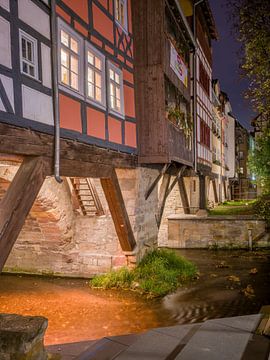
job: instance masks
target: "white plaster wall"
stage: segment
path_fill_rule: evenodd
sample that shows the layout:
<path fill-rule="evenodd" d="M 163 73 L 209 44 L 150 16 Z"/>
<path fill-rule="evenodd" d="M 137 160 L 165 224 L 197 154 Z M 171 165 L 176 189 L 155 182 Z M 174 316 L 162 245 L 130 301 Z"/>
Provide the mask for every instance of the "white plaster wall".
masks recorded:
<path fill-rule="evenodd" d="M 49 96 L 40 92 L 30 88 L 22 84 L 23 111 L 23 117 L 29 119 L 37 121 L 49 125 L 54 125 L 53 116 L 53 109 L 52 98 Z"/>
<path fill-rule="evenodd" d="M 9 68 L 11 68 L 11 48 L 10 43 L 11 45 L 10 34 L 10 23 L 5 19 L 1 17 L 0 18 L 0 64 L 1 64 Z"/>
<path fill-rule="evenodd" d="M 8 11 L 10 11 L 10 7 L 9 0 L 0 0 L 0 6 L 7 10 Z"/>
<path fill-rule="evenodd" d="M 30 0 L 19 0 L 18 3 L 18 10 L 19 18 L 26 23 L 32 27 L 37 31 L 49 39 L 50 39 L 50 20 L 48 15 L 41 9 Z"/>
<path fill-rule="evenodd" d="M 43 85 L 47 87 L 52 88 L 51 71 L 51 51 L 49 47 L 42 43 L 41 44 L 41 49 L 42 69 L 42 81 Z"/>
<path fill-rule="evenodd" d="M 12 78 L 10 78 L 4 75 L 0 75 L 0 78 L 5 89 L 7 95 L 14 112 L 14 95 L 13 82 Z"/>

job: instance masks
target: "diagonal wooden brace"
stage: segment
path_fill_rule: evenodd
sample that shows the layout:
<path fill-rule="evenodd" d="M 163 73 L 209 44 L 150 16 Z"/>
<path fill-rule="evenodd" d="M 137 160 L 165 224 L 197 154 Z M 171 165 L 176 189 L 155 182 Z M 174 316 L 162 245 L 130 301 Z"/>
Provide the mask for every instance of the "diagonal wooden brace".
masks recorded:
<path fill-rule="evenodd" d="M 127 212 L 118 180 L 115 170 L 113 170 L 110 178 L 100 178 L 101 183 L 111 214 L 115 227 L 116 232 L 118 236 L 121 247 L 123 251 L 131 251 L 135 248 L 136 244 L 133 232 Z"/>
<path fill-rule="evenodd" d="M 49 171 L 49 166 L 45 160 L 41 157 L 34 157 L 26 158 L 21 165 L 8 189 L 0 203 L 0 272 L 1 272 L 19 234 L 24 224 L 26 218 L 35 200 L 47 174 Z"/>

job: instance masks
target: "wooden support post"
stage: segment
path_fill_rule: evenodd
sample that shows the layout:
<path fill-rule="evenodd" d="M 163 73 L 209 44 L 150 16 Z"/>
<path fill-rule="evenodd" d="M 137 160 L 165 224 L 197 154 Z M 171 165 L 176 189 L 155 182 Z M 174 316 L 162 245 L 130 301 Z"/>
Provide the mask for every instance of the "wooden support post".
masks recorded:
<path fill-rule="evenodd" d="M 182 175 L 184 171 L 186 168 L 186 166 L 182 166 L 179 171 L 175 178 L 170 185 L 170 187 L 168 189 L 167 194 L 167 198 L 173 189 L 175 185 L 178 181 L 178 180 Z"/>
<path fill-rule="evenodd" d="M 158 204 L 158 211 L 156 217 L 156 219 L 158 227 L 159 229 L 161 222 L 163 213 L 166 201 L 168 194 L 168 190 L 170 182 L 171 176 L 170 174 L 164 174 L 163 176 L 162 183 L 160 189 L 159 199 Z"/>
<path fill-rule="evenodd" d="M 200 209 L 206 210 L 206 180 L 204 175 L 199 175 L 199 205 Z"/>
<path fill-rule="evenodd" d="M 227 193 L 226 184 L 225 180 L 222 180 L 223 184 L 224 192 L 224 199 L 227 200 Z"/>
<path fill-rule="evenodd" d="M 110 178 L 100 178 L 101 183 L 111 214 L 119 240 L 121 247 L 123 251 L 131 251 L 135 249 L 136 243 L 133 232 L 126 209 L 122 194 L 118 180 L 115 170 L 113 170 Z"/>
<path fill-rule="evenodd" d="M 189 200 L 187 194 L 186 187 L 184 182 L 184 178 L 181 175 L 178 180 L 178 185 L 181 199 L 185 215 L 186 214 L 190 214 L 190 209 Z"/>
<path fill-rule="evenodd" d="M 15 242 L 24 224 L 26 218 L 44 181 L 48 170 L 47 164 L 42 157 L 38 157 L 34 158 L 26 158 L 21 165 L 8 189 L 0 203 L 0 272 L 1 272 Z"/>
<path fill-rule="evenodd" d="M 212 179 L 212 183 L 214 195 L 215 203 L 218 203 L 219 202 L 218 197 L 218 195 L 216 183 L 215 179 Z"/>

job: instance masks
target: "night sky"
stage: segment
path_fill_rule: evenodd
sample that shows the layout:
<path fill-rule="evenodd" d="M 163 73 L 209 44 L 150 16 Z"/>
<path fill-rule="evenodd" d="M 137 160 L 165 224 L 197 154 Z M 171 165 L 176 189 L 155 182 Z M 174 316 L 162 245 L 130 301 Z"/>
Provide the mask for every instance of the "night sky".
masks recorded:
<path fill-rule="evenodd" d="M 245 99 L 243 94 L 248 87 L 248 83 L 246 79 L 241 79 L 239 67 L 239 54 L 240 44 L 235 39 L 231 30 L 231 25 L 226 4 L 226 0 L 209 0 L 213 12 L 219 36 L 219 41 L 213 41 L 213 78 L 219 78 L 221 89 L 228 94 L 233 111 L 234 114 L 243 126 L 250 129 L 250 120 L 256 115 L 252 110 L 249 102 Z"/>

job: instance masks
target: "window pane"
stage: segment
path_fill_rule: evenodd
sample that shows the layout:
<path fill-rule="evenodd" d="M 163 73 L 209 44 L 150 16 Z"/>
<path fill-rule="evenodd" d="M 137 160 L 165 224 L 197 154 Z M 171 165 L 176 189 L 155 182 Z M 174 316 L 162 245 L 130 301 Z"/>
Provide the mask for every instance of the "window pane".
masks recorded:
<path fill-rule="evenodd" d="M 34 77 L 35 76 L 34 67 L 30 65 L 29 66 L 29 74 Z"/>
<path fill-rule="evenodd" d="M 88 96 L 92 98 L 94 98 L 94 85 L 90 83 L 88 83 Z"/>
<path fill-rule="evenodd" d="M 22 56 L 25 60 L 26 58 L 26 41 L 23 37 L 22 39 Z"/>
<path fill-rule="evenodd" d="M 115 81 L 118 85 L 120 82 L 120 78 L 119 74 L 115 73 Z"/>
<path fill-rule="evenodd" d="M 65 84 L 69 85 L 69 73 L 68 69 L 62 66 L 61 67 L 61 82 Z"/>
<path fill-rule="evenodd" d="M 114 95 L 114 86 L 111 82 L 110 85 L 110 95 Z"/>
<path fill-rule="evenodd" d="M 94 65 L 94 54 L 93 56 L 92 52 L 88 51 L 88 62 L 92 65 Z"/>
<path fill-rule="evenodd" d="M 95 67 L 100 70 L 101 70 L 101 61 L 96 55 L 95 57 Z"/>
<path fill-rule="evenodd" d="M 116 107 L 119 112 L 121 108 L 121 103 L 119 99 L 117 99 L 116 102 Z"/>
<path fill-rule="evenodd" d="M 120 88 L 116 87 L 116 98 L 119 99 L 120 99 Z"/>
<path fill-rule="evenodd" d="M 102 101 L 101 93 L 101 89 L 97 87 L 96 88 L 96 100 L 100 102 Z"/>
<path fill-rule="evenodd" d="M 120 22 L 123 26 L 125 25 L 124 22 L 125 24 L 124 17 L 124 5 L 121 1 L 120 10 Z"/>
<path fill-rule="evenodd" d="M 65 32 L 62 30 L 61 31 L 61 43 L 68 47 L 69 47 L 69 35 Z"/>
<path fill-rule="evenodd" d="M 93 69 L 89 68 L 88 69 L 88 81 L 92 83 L 94 83 L 94 73 Z"/>
<path fill-rule="evenodd" d="M 111 69 L 109 70 L 110 78 L 110 79 L 114 80 L 114 74 L 115 74 L 113 70 Z"/>
<path fill-rule="evenodd" d="M 71 37 L 70 40 L 70 46 L 71 50 L 75 52 L 76 53 L 78 53 L 78 42 L 74 39 Z"/>
<path fill-rule="evenodd" d="M 95 85 L 99 87 L 100 89 L 101 87 L 101 75 L 100 74 L 96 72 L 95 75 Z"/>
<path fill-rule="evenodd" d="M 115 107 L 115 103 L 114 98 L 115 100 L 114 96 L 111 95 L 110 97 L 110 101 L 111 107 L 113 110 Z"/>
<path fill-rule="evenodd" d="M 33 56 L 32 52 L 33 44 L 29 41 L 27 41 L 27 59 L 32 62 L 33 60 Z"/>
<path fill-rule="evenodd" d="M 78 75 L 74 73 L 71 72 L 71 84 L 70 84 L 72 88 L 76 89 L 77 91 L 78 89 Z"/>
<path fill-rule="evenodd" d="M 72 71 L 77 74 L 78 74 L 78 59 L 73 56 L 71 56 L 71 71 Z"/>
<path fill-rule="evenodd" d="M 24 73 L 28 73 L 28 68 L 27 63 L 23 62 L 23 71 Z"/>
<path fill-rule="evenodd" d="M 68 54 L 65 50 L 61 49 L 61 65 L 62 65 L 68 68 L 69 66 L 69 59 Z"/>

